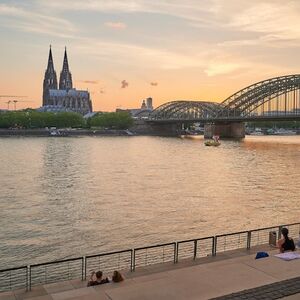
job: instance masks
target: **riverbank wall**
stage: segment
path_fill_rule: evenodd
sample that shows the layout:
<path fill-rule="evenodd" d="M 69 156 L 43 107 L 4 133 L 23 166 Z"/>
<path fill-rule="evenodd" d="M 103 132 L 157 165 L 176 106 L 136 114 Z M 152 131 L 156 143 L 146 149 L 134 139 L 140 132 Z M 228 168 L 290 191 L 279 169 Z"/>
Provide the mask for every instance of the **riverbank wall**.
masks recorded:
<path fill-rule="evenodd" d="M 57 129 L 53 130 L 41 129 L 0 129 L 0 137 L 17 136 L 25 136 L 48 137 L 57 137 L 80 136 L 126 136 L 131 135 L 131 132 L 124 130 L 100 130 L 78 129 Z"/>

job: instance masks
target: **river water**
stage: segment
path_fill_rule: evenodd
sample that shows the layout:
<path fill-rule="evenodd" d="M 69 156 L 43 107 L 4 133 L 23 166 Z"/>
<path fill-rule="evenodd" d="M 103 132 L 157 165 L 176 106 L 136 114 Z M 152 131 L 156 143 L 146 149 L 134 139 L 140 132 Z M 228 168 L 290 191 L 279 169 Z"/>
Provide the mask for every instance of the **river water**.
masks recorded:
<path fill-rule="evenodd" d="M 255 136 L 239 141 L 222 141 L 221 147 L 204 147 L 203 137 L 185 138 L 136 137 L 52 137 L 48 138 L 12 137 L 0 139 L 0 241 L 1 268 L 116 250 L 205 236 L 299 221 L 300 211 L 299 199 L 300 191 L 300 136 L 283 137 Z"/>

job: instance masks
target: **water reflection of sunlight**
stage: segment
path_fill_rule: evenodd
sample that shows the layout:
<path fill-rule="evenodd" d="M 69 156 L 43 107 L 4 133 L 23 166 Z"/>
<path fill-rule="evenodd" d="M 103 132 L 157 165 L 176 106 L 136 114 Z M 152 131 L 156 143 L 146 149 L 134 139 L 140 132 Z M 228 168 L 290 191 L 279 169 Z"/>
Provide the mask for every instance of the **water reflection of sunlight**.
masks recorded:
<path fill-rule="evenodd" d="M 249 150 L 257 150 L 266 151 L 282 149 L 288 149 L 292 146 L 295 150 L 295 147 L 300 149 L 300 136 L 257 136 L 253 137 L 247 136 L 241 144 L 241 147 L 246 149 Z"/>
<path fill-rule="evenodd" d="M 220 147 L 206 147 L 203 142 L 203 136 L 190 136 L 179 138 L 142 137 L 104 137 L 64 138 L 4 140 L 0 142 L 0 157 L 5 158 L 0 173 L 3 183 L 0 187 L 2 197 L 1 210 L 5 220 L 5 234 L 2 230 L 0 252 L 15 262 L 20 253 L 28 258 L 44 260 L 89 254 L 182 239 L 186 239 L 251 228 L 270 226 L 279 223 L 287 223 L 296 221 L 300 212 L 298 197 L 300 190 L 297 180 L 299 176 L 299 137 L 247 137 L 243 140 L 238 141 L 222 139 Z M 14 252 L 15 257 L 9 256 L 10 252 Z M 19 239 L 20 245 L 14 242 Z"/>
<path fill-rule="evenodd" d="M 181 135 L 180 138 L 184 140 L 188 140 L 195 141 L 204 140 L 204 136 L 202 135 Z"/>

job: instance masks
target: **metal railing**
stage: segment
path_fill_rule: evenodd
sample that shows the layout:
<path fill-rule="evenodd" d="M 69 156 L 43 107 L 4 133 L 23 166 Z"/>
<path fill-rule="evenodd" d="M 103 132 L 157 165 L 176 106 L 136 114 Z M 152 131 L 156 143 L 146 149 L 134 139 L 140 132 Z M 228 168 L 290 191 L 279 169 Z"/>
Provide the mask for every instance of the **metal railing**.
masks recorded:
<path fill-rule="evenodd" d="M 249 236 L 248 231 L 241 231 L 243 232 L 232 233 L 220 235 L 215 236 L 215 248 L 213 254 L 214 256 L 218 253 L 232 250 L 243 249 L 249 249 L 250 247 L 248 240 L 249 242 Z"/>
<path fill-rule="evenodd" d="M 35 285 L 46 284 L 55 282 L 80 278 L 82 280 L 84 279 L 83 275 L 84 271 L 84 257 L 74 258 L 57 261 L 51 262 L 32 265 L 28 267 L 29 271 L 29 289 Z"/>
<path fill-rule="evenodd" d="M 133 261 L 133 252 L 132 248 L 127 250 L 118 251 L 114 252 L 106 253 L 95 255 L 90 255 L 85 257 L 85 267 L 84 278 L 86 279 L 87 275 L 93 271 L 100 270 L 105 273 L 111 273 L 115 270 L 132 271 Z"/>
<path fill-rule="evenodd" d="M 65 280 L 78 279 L 84 280 L 91 271 L 101 270 L 105 273 L 110 273 L 115 270 L 120 270 L 124 272 L 129 271 L 133 272 L 137 268 L 166 263 L 177 263 L 184 260 L 195 260 L 202 257 L 211 256 L 215 256 L 220 253 L 232 250 L 249 249 L 256 246 L 265 245 L 269 244 L 269 235 L 270 231 L 275 231 L 277 241 L 281 236 L 281 230 L 284 226 L 289 229 L 289 234 L 292 238 L 297 239 L 299 235 L 300 227 L 300 223 L 282 225 L 232 233 L 194 239 L 136 248 L 75 258 L 68 259 L 13 268 L 0 270 L 0 292 L 15 289 L 23 289 L 30 290 L 35 285 L 51 283 Z"/>
<path fill-rule="evenodd" d="M 145 247 L 135 248 L 133 251 L 133 265 L 132 270 L 134 271 L 137 267 L 141 267 L 156 264 L 170 262 L 176 263 L 176 242 L 171 242 L 173 243 L 168 243 L 151 246 Z"/>
<path fill-rule="evenodd" d="M 27 266 L 22 266 L 24 267 L 12 268 L 0 270 L 0 289 L 1 293 L 3 291 L 15 289 L 23 289 L 21 288 L 28 290 L 28 270 Z"/>
<path fill-rule="evenodd" d="M 196 258 L 205 257 L 213 255 L 213 251 L 215 242 L 215 237 L 211 236 L 212 237 L 201 238 L 197 239 L 185 240 L 177 242 L 176 261 L 177 262 L 181 261 L 182 260 L 191 259 L 191 257 L 194 261 Z"/>

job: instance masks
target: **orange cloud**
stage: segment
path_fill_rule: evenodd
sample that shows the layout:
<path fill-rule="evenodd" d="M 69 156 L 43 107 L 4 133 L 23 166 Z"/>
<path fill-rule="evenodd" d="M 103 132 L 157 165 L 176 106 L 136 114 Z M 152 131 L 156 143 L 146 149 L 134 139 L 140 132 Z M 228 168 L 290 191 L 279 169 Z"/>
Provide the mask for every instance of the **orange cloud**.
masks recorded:
<path fill-rule="evenodd" d="M 79 80 L 78 82 L 82 83 L 93 84 L 97 84 L 100 82 L 96 80 Z"/>
<path fill-rule="evenodd" d="M 108 22 L 104 23 L 105 26 L 111 28 L 119 30 L 122 30 L 126 28 L 128 26 L 124 23 L 120 22 Z"/>
<path fill-rule="evenodd" d="M 121 83 L 121 88 L 127 88 L 129 84 L 126 80 L 123 80 Z"/>

